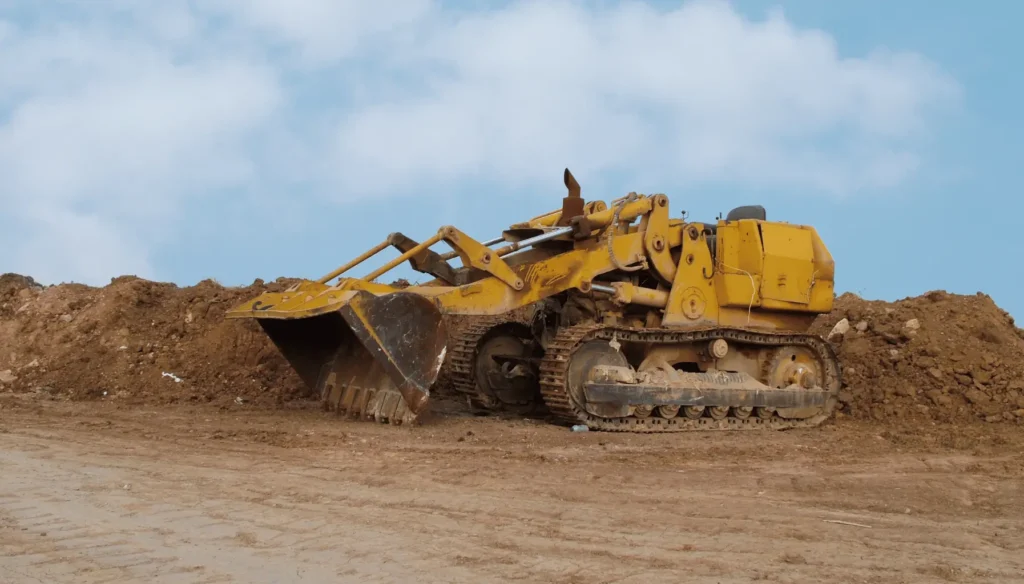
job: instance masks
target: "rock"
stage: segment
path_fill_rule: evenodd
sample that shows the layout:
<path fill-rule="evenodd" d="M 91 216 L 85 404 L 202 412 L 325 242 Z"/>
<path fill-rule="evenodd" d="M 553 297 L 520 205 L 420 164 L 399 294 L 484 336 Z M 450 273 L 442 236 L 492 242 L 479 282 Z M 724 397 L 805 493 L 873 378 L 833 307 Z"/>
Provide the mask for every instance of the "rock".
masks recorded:
<path fill-rule="evenodd" d="M 945 407 L 952 404 L 952 399 L 938 390 L 929 390 L 926 395 L 936 406 Z"/>
<path fill-rule="evenodd" d="M 1024 408 L 1014 410 L 1013 414 L 1018 418 L 1024 418 Z"/>
<path fill-rule="evenodd" d="M 981 405 L 989 403 L 990 399 L 987 395 L 980 391 L 976 389 L 972 389 L 964 392 L 964 397 L 971 403 L 975 405 Z"/>
<path fill-rule="evenodd" d="M 906 386 L 901 386 L 896 389 L 896 394 L 906 397 L 910 397 L 915 395 L 916 391 L 914 388 Z"/>
<path fill-rule="evenodd" d="M 854 328 L 859 332 L 864 333 L 862 332 L 866 332 L 869 326 L 867 321 L 862 320 L 856 324 Z"/>
<path fill-rule="evenodd" d="M 943 374 L 941 370 L 935 367 L 933 367 L 928 369 L 928 373 L 935 379 L 941 381 L 943 378 Z"/>
<path fill-rule="evenodd" d="M 58 319 L 65 323 L 70 323 L 73 319 L 72 315 L 70 314 L 62 314 Z"/>
<path fill-rule="evenodd" d="M 914 318 L 907 321 L 904 325 L 904 329 L 914 332 L 918 331 L 921 327 L 920 323 L 918 319 Z"/>
<path fill-rule="evenodd" d="M 193 315 L 191 311 L 190 311 L 186 313 L 184 320 L 186 324 L 190 324 L 192 323 L 194 319 Z"/>
<path fill-rule="evenodd" d="M 992 380 L 992 375 L 990 372 L 978 369 L 971 372 L 972 378 L 979 383 L 983 384 L 987 384 Z"/>
<path fill-rule="evenodd" d="M 1024 409 L 1024 397 L 1022 397 L 1017 399 L 1016 404 L 1018 407 Z"/>
<path fill-rule="evenodd" d="M 33 359 L 33 360 L 24 366 L 23 365 L 23 369 L 31 369 L 39 366 L 39 364 L 40 364 L 38 359 Z"/>
<path fill-rule="evenodd" d="M 929 415 L 931 410 L 930 409 L 927 405 L 919 404 L 918 404 L 913 407 L 918 411 L 918 413 L 925 415 Z"/>
<path fill-rule="evenodd" d="M 17 378 L 10 369 L 6 370 L 0 371 L 0 384 L 9 384 L 14 382 Z"/>
<path fill-rule="evenodd" d="M 850 324 L 848 319 L 844 318 L 836 323 L 836 324 L 828 335 L 827 340 L 831 341 L 841 337 L 850 331 Z"/>

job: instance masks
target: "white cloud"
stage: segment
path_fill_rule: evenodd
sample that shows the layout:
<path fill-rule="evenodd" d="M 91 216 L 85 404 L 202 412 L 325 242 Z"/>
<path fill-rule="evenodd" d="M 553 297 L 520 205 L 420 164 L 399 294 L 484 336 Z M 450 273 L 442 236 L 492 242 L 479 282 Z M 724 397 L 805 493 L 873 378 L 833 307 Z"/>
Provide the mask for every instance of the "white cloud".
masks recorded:
<path fill-rule="evenodd" d="M 796 28 L 779 12 L 762 21 L 749 21 L 725 2 L 697 0 L 662 11 L 636 1 L 590 9 L 581 3 L 555 0 L 515 2 L 492 10 L 445 11 L 429 0 L 397 0 L 393 2 L 224 0 L 194 3 L 118 2 L 54 4 L 31 25 L 0 19 L 0 199 L 32 237 L 0 236 L 21 269 L 62 279 L 99 282 L 128 271 L 160 275 L 149 256 L 153 247 L 185 239 L 188 227 L 176 217 L 188 200 L 244 190 L 260 197 L 301 186 L 307 194 L 348 200 L 488 177 L 508 187 L 546 186 L 564 165 L 594 185 L 607 173 L 622 173 L 672 187 L 692 181 L 741 182 L 836 195 L 902 184 L 919 172 L 934 110 L 957 96 L 958 85 L 920 55 L 879 51 L 858 57 L 842 56 L 828 33 Z"/>
<path fill-rule="evenodd" d="M 406 73 L 420 76 L 430 92 L 402 96 L 351 112 L 338 131 L 337 158 L 341 177 L 361 190 L 397 188 L 436 178 L 459 179 L 467 174 L 486 173 L 509 179 L 539 180 L 565 160 L 592 171 L 644 172 L 666 182 L 733 180 L 842 193 L 861 188 L 889 187 L 907 178 L 917 165 L 915 140 L 929 106 L 955 94 L 955 84 L 914 55 L 876 53 L 864 58 L 841 58 L 832 39 L 822 32 L 797 30 L 778 13 L 762 23 L 748 21 L 723 2 L 693 1 L 666 13 L 636 2 L 595 13 L 576 3 L 547 0 L 520 3 L 502 11 L 470 16 L 427 37 L 421 57 Z"/>
<path fill-rule="evenodd" d="M 368 41 L 374 41 L 385 35 L 387 41 L 394 42 L 396 34 L 405 27 L 421 21 L 428 16 L 433 6 L 432 0 L 389 0 L 385 3 L 360 0 L 298 0 L 290 2 L 275 0 L 211 0 L 202 7 L 215 14 L 225 16 L 238 26 L 262 40 L 262 45 L 281 45 L 294 51 L 301 62 L 311 65 L 322 66 L 352 56 Z"/>
<path fill-rule="evenodd" d="M 66 208 L 31 204 L 21 216 L 27 237 L 18 241 L 13 252 L 4 260 L 11 263 L 7 270 L 30 275 L 40 282 L 51 283 L 70 281 L 104 283 L 116 275 L 129 274 L 151 279 L 156 273 L 137 234 L 145 230 L 128 229 L 126 224 L 119 225 L 95 213 L 72 212 Z"/>
<path fill-rule="evenodd" d="M 39 263 L 29 273 L 99 283 L 123 272 L 137 271 L 152 275 L 146 249 L 165 236 L 181 237 L 181 230 L 169 228 L 183 198 L 205 196 L 219 188 L 245 184 L 260 174 L 247 151 L 246 138 L 281 105 L 282 95 L 273 70 L 229 57 L 183 58 L 172 49 L 128 34 L 115 39 L 91 27 L 61 24 L 45 31 L 16 31 L 0 48 L 0 102 L 7 107 L 0 126 L 0 200 L 32 234 L 27 240 L 2 241 L 26 269 L 25 257 Z M 182 32 L 180 14 L 171 29 Z"/>
<path fill-rule="evenodd" d="M 37 97 L 24 103 L 13 112 L 0 138 L 5 178 L 14 195 L 69 201 L 84 200 L 125 204 L 123 198 L 148 199 L 150 204 L 159 204 L 158 196 L 174 191 L 230 185 L 251 176 L 252 170 L 238 137 L 272 111 L 278 97 L 273 81 L 260 71 L 232 63 L 211 63 L 192 67 L 160 66 L 138 70 L 132 77 L 117 77 L 98 84 L 87 83 L 68 94 Z"/>

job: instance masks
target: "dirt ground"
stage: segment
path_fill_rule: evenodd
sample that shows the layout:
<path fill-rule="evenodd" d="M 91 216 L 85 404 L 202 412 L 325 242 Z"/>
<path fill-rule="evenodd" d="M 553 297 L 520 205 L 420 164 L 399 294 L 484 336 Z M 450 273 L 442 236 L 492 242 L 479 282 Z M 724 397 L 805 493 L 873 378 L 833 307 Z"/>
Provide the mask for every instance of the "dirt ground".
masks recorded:
<path fill-rule="evenodd" d="M 538 421 L 471 417 L 453 409 L 419 428 L 398 428 L 341 420 L 310 407 L 269 408 L 252 405 L 136 405 L 35 399 L 31 394 L 0 394 L 0 579 L 1 583 L 197 582 L 754 582 L 1024 582 L 1024 435 L 1019 426 L 1001 424 L 919 425 L 904 429 L 846 418 L 807 431 L 639 435 L 573 432 Z"/>
<path fill-rule="evenodd" d="M 937 291 L 889 303 L 843 294 L 812 329 L 832 342 L 844 367 L 841 406 L 834 419 L 814 430 L 656 435 L 580 433 L 539 420 L 475 418 L 449 401 L 444 382 L 435 387 L 442 414 L 420 427 L 396 428 L 346 421 L 323 412 L 255 322 L 224 320 L 224 311 L 264 291 L 285 289 L 288 279 L 231 289 L 209 280 L 188 288 L 124 276 L 101 288 L 71 284 L 43 287 L 24 275 L 0 274 L 0 584 L 132 582 L 618 582 L 1024 582 L 1024 331 L 986 295 L 955 295 Z"/>

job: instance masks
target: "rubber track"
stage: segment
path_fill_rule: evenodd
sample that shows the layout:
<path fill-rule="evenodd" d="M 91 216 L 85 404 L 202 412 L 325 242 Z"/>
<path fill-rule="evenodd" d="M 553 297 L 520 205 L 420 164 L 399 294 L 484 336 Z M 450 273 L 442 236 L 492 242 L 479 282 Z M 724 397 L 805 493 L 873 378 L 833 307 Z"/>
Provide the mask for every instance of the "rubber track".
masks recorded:
<path fill-rule="evenodd" d="M 839 364 L 832 346 L 815 335 L 754 332 L 734 329 L 711 329 L 692 331 L 668 331 L 664 329 L 642 329 L 588 323 L 562 329 L 547 349 L 540 367 L 541 394 L 550 412 L 558 422 L 568 425 L 583 424 L 594 430 L 643 433 L 718 430 L 775 430 L 814 427 L 830 417 L 837 404 L 836 398 L 830 399 L 823 412 L 807 419 L 786 419 L 775 413 L 769 418 L 760 418 L 754 415 L 742 420 L 731 416 L 718 420 L 705 416 L 692 420 L 681 414 L 670 419 L 653 416 L 645 418 L 603 418 L 592 415 L 572 403 L 566 389 L 566 374 L 572 354 L 583 342 L 596 339 L 611 340 L 613 336 L 620 341 L 639 341 L 663 344 L 693 342 L 705 342 L 720 338 L 733 342 L 781 348 L 785 346 L 797 345 L 812 348 L 825 363 L 825 387 L 837 392 L 841 384 Z"/>

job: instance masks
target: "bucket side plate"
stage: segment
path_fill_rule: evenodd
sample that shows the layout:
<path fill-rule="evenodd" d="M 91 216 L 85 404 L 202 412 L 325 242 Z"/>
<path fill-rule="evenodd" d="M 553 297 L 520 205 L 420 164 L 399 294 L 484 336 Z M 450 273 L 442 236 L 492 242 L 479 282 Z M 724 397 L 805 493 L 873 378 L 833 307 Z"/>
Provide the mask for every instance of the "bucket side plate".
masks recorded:
<path fill-rule="evenodd" d="M 378 296 L 364 291 L 339 292 L 325 311 L 320 301 L 311 307 L 298 303 L 290 306 L 279 302 L 269 315 L 250 305 L 235 310 L 236 318 L 254 318 L 308 387 L 318 393 L 326 408 L 353 417 L 397 424 L 414 422 L 427 406 L 431 387 L 436 380 L 447 349 L 446 332 L 440 311 L 430 299 L 413 293 L 399 292 Z"/>

